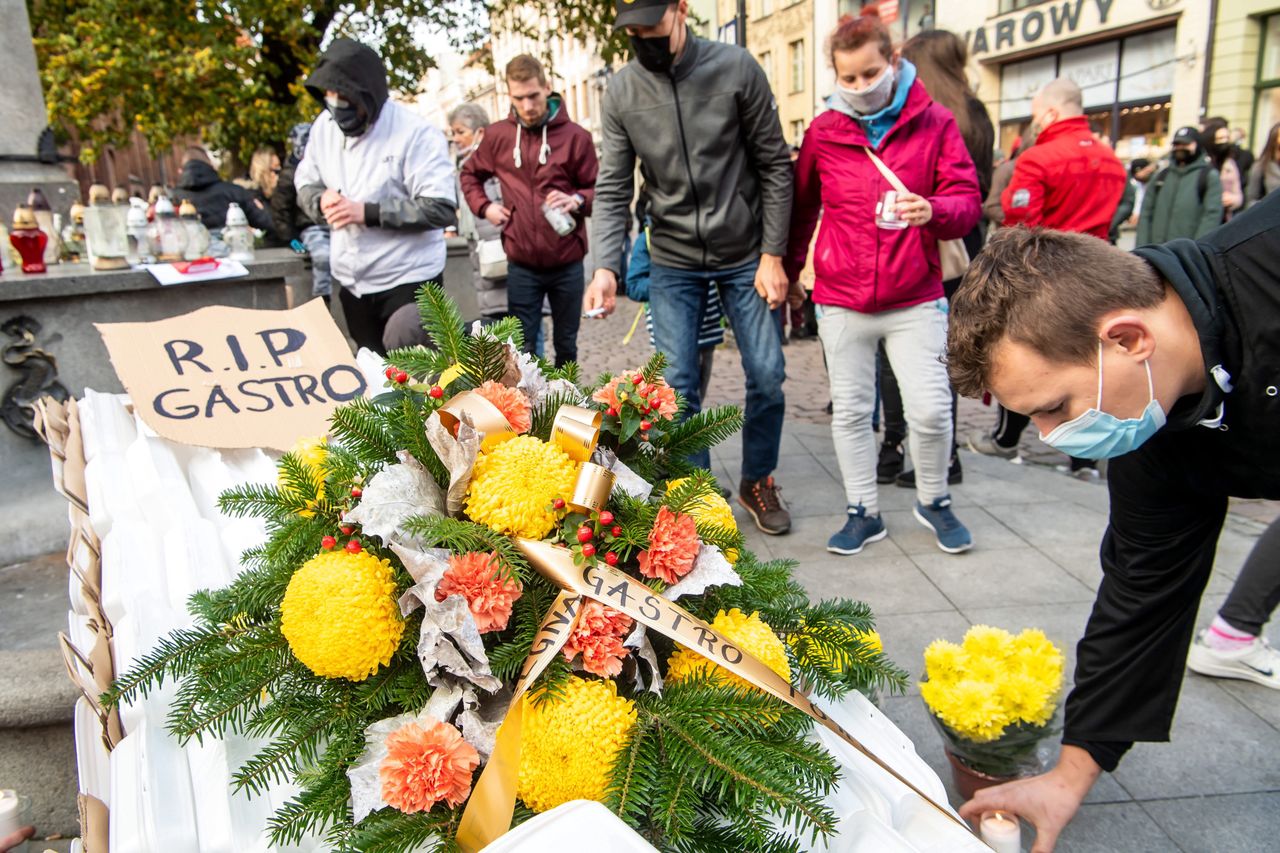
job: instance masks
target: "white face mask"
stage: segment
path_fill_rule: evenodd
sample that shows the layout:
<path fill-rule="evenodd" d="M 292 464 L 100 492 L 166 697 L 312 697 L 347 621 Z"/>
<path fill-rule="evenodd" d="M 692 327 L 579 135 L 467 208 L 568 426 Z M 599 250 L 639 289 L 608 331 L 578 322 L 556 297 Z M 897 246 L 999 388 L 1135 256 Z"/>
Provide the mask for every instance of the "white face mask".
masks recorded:
<path fill-rule="evenodd" d="M 892 98 L 896 74 L 893 65 L 888 65 L 879 77 L 864 89 L 858 90 L 847 88 L 837 82 L 837 91 L 848 106 L 861 115 L 867 115 L 877 112 L 887 106 Z"/>

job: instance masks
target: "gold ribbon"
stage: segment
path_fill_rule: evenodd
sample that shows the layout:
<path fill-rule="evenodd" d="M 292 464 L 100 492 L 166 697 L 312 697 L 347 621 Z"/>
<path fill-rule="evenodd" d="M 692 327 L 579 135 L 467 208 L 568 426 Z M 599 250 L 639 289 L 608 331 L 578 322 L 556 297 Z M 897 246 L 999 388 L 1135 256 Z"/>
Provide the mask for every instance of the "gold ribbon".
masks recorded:
<path fill-rule="evenodd" d="M 580 466 L 572 496 L 568 503 L 570 509 L 587 515 L 604 510 L 616 479 L 614 474 L 602 466 L 589 462 L 583 462 Z"/>
<path fill-rule="evenodd" d="M 474 390 L 468 390 L 455 395 L 437 411 L 440 421 L 450 433 L 456 437 L 458 425 L 465 414 L 471 424 L 482 435 L 481 450 L 488 450 L 499 443 L 517 435 L 501 411 L 488 400 Z"/>
<path fill-rule="evenodd" d="M 706 623 L 637 580 L 604 565 L 588 563 L 578 568 L 569 550 L 546 542 L 516 537 L 517 546 L 536 570 L 563 590 L 540 627 L 516 686 L 509 713 L 497 733 L 493 755 L 478 779 L 460 821 L 456 840 L 464 853 L 475 853 L 508 831 L 514 810 L 520 753 L 524 693 L 564 645 L 578 616 L 578 604 L 582 596 L 600 601 L 689 648 L 768 693 L 809 715 L 950 819 L 971 832 L 968 826 L 860 743 L 809 700 L 808 696 Z"/>
<path fill-rule="evenodd" d="M 558 446 L 575 462 L 584 463 L 588 462 L 597 444 L 603 415 L 600 411 L 569 404 L 560 407 L 554 420 L 551 435 L 552 443 Z"/>

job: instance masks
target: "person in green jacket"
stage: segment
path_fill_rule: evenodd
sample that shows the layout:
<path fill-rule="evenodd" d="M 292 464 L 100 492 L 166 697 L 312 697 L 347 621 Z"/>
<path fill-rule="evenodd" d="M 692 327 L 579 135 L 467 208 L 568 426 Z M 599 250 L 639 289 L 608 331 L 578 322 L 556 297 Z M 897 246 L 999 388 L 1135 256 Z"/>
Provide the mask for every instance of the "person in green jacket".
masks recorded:
<path fill-rule="evenodd" d="M 1136 234 L 1136 245 L 1159 244 L 1177 238 L 1199 238 L 1222 223 L 1221 182 L 1219 176 L 1199 150 L 1198 134 L 1195 128 L 1183 127 L 1175 133 L 1172 143 L 1172 163 L 1153 178 L 1144 196 Z"/>

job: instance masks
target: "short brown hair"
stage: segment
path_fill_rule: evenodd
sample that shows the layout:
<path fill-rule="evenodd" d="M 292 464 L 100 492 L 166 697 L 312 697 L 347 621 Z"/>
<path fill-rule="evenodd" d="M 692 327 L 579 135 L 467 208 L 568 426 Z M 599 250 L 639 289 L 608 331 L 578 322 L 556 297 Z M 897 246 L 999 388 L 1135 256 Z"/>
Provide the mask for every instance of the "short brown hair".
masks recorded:
<path fill-rule="evenodd" d="M 526 54 L 521 54 L 512 59 L 507 65 L 505 71 L 505 79 L 509 82 L 522 82 L 536 79 L 540 85 L 546 85 L 547 79 L 543 65 L 533 56 Z"/>
<path fill-rule="evenodd" d="M 845 15 L 839 21 L 828 42 L 828 52 L 834 65 L 834 52 L 856 50 L 872 40 L 876 41 L 883 56 L 891 60 L 893 53 L 892 37 L 888 29 L 880 19 L 878 7 L 874 5 L 868 5 L 862 9 L 858 16 Z"/>
<path fill-rule="evenodd" d="M 1097 352 L 1097 327 L 1103 315 L 1113 310 L 1153 308 L 1166 297 L 1163 281 L 1146 261 L 1089 235 L 1038 228 L 1017 227 L 1001 229 L 974 259 L 951 303 L 947 353 L 948 370 L 953 387 L 963 396 L 976 397 L 990 387 L 993 351 L 1004 338 L 1027 346 L 1050 360 L 1068 363 L 1093 363 Z"/>

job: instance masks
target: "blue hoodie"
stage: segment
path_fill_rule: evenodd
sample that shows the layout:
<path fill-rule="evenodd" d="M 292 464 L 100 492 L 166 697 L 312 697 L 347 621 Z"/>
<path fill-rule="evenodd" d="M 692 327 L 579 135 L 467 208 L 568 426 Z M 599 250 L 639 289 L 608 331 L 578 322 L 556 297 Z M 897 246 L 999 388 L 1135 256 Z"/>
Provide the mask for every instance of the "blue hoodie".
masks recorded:
<path fill-rule="evenodd" d="M 853 110 L 838 92 L 828 97 L 825 105 L 830 109 L 836 110 L 853 118 L 860 123 L 868 140 L 873 148 L 878 148 L 884 137 L 896 122 L 906 102 L 909 93 L 917 75 L 915 66 L 903 57 L 898 68 L 894 92 L 889 104 L 877 112 L 867 115 L 862 115 Z"/>

